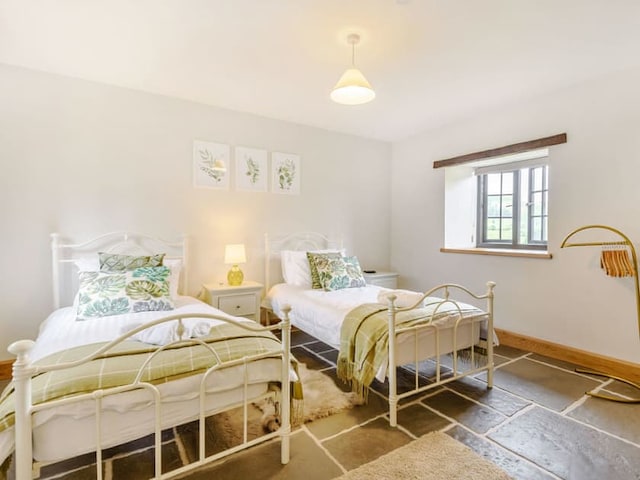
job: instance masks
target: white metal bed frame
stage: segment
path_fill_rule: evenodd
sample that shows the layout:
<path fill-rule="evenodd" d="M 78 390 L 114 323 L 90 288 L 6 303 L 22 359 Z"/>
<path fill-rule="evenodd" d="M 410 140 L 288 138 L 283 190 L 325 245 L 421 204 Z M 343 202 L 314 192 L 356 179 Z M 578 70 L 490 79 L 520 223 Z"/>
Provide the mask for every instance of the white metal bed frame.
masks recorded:
<path fill-rule="evenodd" d="M 101 405 L 104 398 L 111 395 L 139 389 L 144 389 L 151 393 L 155 407 L 155 422 L 153 429 L 155 443 L 154 478 L 159 479 L 171 478 L 236 452 L 276 437 L 281 437 L 281 464 L 288 463 L 290 455 L 290 391 L 288 385 L 292 358 L 290 352 L 290 324 L 287 313 L 279 325 L 264 327 L 248 322 L 237 322 L 221 316 L 211 314 L 169 315 L 134 329 L 103 346 L 95 352 L 79 360 L 56 365 L 33 365 L 28 356 L 35 343 L 31 340 L 19 340 L 9 345 L 9 351 L 17 357 L 13 365 L 13 377 L 15 393 L 15 450 L 14 455 L 17 480 L 28 480 L 32 478 L 32 470 L 40 467 L 33 462 L 33 448 L 32 415 L 43 410 L 89 399 L 95 401 L 96 447 L 96 472 L 98 480 L 102 479 Z M 141 380 L 144 369 L 160 352 L 168 348 L 197 344 L 204 345 L 218 362 L 201 375 L 199 397 L 199 410 L 196 416 L 199 421 L 199 446 L 198 459 L 190 464 L 162 474 L 161 428 L 161 410 L 162 402 L 161 393 L 155 385 Z M 42 373 L 70 368 L 90 361 L 139 332 L 156 325 L 176 321 L 180 340 L 158 348 L 151 354 L 130 385 L 101 389 L 88 393 L 35 405 L 31 401 L 31 381 L 34 376 Z M 242 443 L 227 450 L 205 457 L 205 417 L 238 406 L 238 402 L 215 411 L 205 411 L 205 397 L 222 390 L 208 387 L 205 380 L 215 371 L 241 365 L 245 367 L 242 388 L 243 424 Z M 166 258 L 181 258 L 185 268 L 188 250 L 186 235 L 181 242 L 166 242 L 148 236 L 128 233 L 111 233 L 82 244 L 62 244 L 59 234 L 52 234 L 54 304 L 58 308 L 62 302 L 62 267 L 74 261 L 74 255 L 81 251 L 84 256 L 89 252 L 105 251 L 132 254 L 168 253 Z M 198 339 L 181 339 L 185 329 L 182 322 L 185 317 L 222 320 L 250 331 L 267 331 L 282 330 L 281 348 L 275 352 L 248 356 L 223 364 L 209 345 Z M 288 387 L 281 388 L 279 394 L 281 425 L 277 431 L 263 435 L 253 440 L 248 440 L 248 404 L 257 398 L 249 398 L 247 368 L 250 363 L 266 358 L 281 358 L 280 383 Z M 187 275 L 183 275 L 183 290 Z"/>
<path fill-rule="evenodd" d="M 457 284 L 443 284 L 426 291 L 414 305 L 404 308 L 398 308 L 395 303 L 397 297 L 393 294 L 388 295 L 388 364 L 387 377 L 389 381 L 389 411 L 390 425 L 396 428 L 398 403 L 402 399 L 440 386 L 467 376 L 487 371 L 487 387 L 492 389 L 494 367 L 493 350 L 494 344 L 493 307 L 495 282 L 490 281 L 486 283 L 487 288 L 485 294 L 475 294 L 465 287 Z M 486 326 L 487 336 L 486 354 L 487 360 L 485 365 L 461 371 L 458 367 L 458 349 L 469 346 L 458 346 L 458 327 L 469 321 L 465 319 L 458 303 L 451 298 L 451 292 L 465 294 L 476 300 L 486 300 Z M 442 301 L 434 307 L 434 317 L 445 304 L 453 305 L 459 314 L 453 327 L 453 348 L 441 351 L 441 328 L 428 322 L 412 327 L 396 327 L 396 315 L 401 312 L 418 308 L 426 297 L 439 295 Z M 265 234 L 265 281 L 268 293 L 271 283 L 272 258 L 280 258 L 279 251 L 284 250 L 317 250 L 335 247 L 324 234 L 310 232 L 289 234 L 270 242 L 268 234 Z M 413 362 L 414 366 L 414 389 L 400 394 L 397 390 L 397 367 L 409 364 L 408 363 L 396 364 L 397 358 L 396 341 L 390 341 L 405 333 L 412 333 L 414 338 Z M 435 356 L 436 370 L 435 382 L 419 387 L 419 362 L 429 358 L 420 358 L 418 345 L 420 334 L 429 331 L 435 335 Z M 445 378 L 441 378 L 441 356 L 449 353 L 453 355 L 453 374 Z M 470 345 L 470 355 L 471 365 L 475 366 L 476 354 L 474 345 Z M 480 328 L 479 322 L 473 321 L 470 328 Z"/>

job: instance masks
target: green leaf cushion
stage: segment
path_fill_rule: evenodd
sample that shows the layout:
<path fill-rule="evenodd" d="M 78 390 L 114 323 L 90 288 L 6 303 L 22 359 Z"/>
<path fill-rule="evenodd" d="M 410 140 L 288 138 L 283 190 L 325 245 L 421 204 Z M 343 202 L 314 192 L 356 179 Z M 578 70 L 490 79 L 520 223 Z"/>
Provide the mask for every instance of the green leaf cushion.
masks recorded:
<path fill-rule="evenodd" d="M 367 285 L 356 256 L 347 257 L 331 258 L 324 262 L 318 262 L 316 266 L 319 279 L 324 289 L 330 291 L 348 288 L 363 287 Z"/>
<path fill-rule="evenodd" d="M 170 269 L 164 265 L 159 267 L 144 267 L 129 271 L 113 273 L 109 272 L 79 272 L 79 287 L 77 320 L 84 320 L 144 311 L 158 311 L 171 310 L 175 307 L 170 296 Z"/>
<path fill-rule="evenodd" d="M 132 270 L 143 267 L 158 267 L 163 265 L 164 254 L 165 253 L 147 256 L 138 256 L 108 253 L 104 252 L 98 252 L 99 259 L 100 271 L 109 272 L 123 272 Z"/>
<path fill-rule="evenodd" d="M 324 266 L 333 259 L 338 259 L 342 258 L 342 254 L 338 252 L 320 253 L 307 252 L 307 257 L 309 264 L 311 277 L 312 289 L 319 289 L 324 288 L 318 274 L 317 265 L 320 264 Z"/>

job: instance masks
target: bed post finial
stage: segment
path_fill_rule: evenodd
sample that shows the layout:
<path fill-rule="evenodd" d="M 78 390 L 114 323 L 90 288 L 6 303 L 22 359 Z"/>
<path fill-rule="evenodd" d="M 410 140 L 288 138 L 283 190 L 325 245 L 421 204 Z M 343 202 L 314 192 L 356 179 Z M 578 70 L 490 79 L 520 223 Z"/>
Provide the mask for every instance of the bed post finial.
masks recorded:
<path fill-rule="evenodd" d="M 31 412 L 31 380 L 34 369 L 30 364 L 29 354 L 36 342 L 29 340 L 21 340 L 13 343 L 8 347 L 8 351 L 17 357 L 13 365 L 13 372 L 15 407 L 15 455 L 16 479 L 32 479 L 32 429 L 30 416 Z"/>

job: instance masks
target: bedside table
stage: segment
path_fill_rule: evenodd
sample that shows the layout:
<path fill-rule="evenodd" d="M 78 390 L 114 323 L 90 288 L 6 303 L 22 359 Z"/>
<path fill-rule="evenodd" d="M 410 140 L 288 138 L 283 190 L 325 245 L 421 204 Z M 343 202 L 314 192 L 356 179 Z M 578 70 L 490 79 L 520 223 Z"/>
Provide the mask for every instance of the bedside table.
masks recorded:
<path fill-rule="evenodd" d="M 398 273 L 394 272 L 377 271 L 376 273 L 363 273 L 365 280 L 368 285 L 375 285 L 387 288 L 393 289 L 397 289 L 397 279 L 399 275 Z"/>
<path fill-rule="evenodd" d="M 230 286 L 226 284 L 221 285 L 212 283 L 208 284 L 203 284 L 202 288 L 205 302 L 222 311 L 230 315 L 245 317 L 253 320 L 258 323 L 260 322 L 260 308 L 263 285 L 257 282 L 249 281 L 245 281 L 239 286 Z"/>

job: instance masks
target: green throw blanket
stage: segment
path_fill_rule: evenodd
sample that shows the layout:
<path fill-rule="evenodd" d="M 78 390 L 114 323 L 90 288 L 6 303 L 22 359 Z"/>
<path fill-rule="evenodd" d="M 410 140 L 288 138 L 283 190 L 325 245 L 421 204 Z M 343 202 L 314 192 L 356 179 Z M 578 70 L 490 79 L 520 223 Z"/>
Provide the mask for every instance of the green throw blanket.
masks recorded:
<path fill-rule="evenodd" d="M 154 384 L 159 384 L 180 378 L 205 372 L 209 368 L 219 363 L 216 355 L 222 363 L 257 354 L 274 353 L 274 358 L 282 346 L 277 338 L 269 332 L 253 332 L 234 325 L 225 323 L 212 328 L 209 335 L 201 339 L 216 352 L 215 356 L 204 345 L 178 346 L 169 348 L 159 353 L 145 368 L 140 380 Z M 132 383 L 146 360 L 159 347 L 134 341 L 124 341 L 94 360 L 72 368 L 43 373 L 35 376 L 32 380 L 32 401 L 34 405 L 47 401 Z M 82 346 L 55 353 L 35 363 L 35 365 L 54 365 L 78 360 L 92 354 L 105 344 L 103 343 Z M 14 424 L 14 397 L 12 383 L 5 390 L 0 398 L 0 432 Z M 302 389 L 297 385 L 293 390 L 295 396 L 301 400 Z"/>
<path fill-rule="evenodd" d="M 351 384 L 354 392 L 358 393 L 362 398 L 367 399 L 368 387 L 374 379 L 376 374 L 388 359 L 388 311 L 385 305 L 377 303 L 370 303 L 357 306 L 347 314 L 341 328 L 341 341 L 337 367 L 337 374 L 340 379 Z M 396 328 L 403 328 L 410 327 L 421 324 L 429 324 L 457 313 L 457 308 L 451 301 L 442 304 L 440 300 L 427 303 L 426 307 L 407 310 L 396 311 Z M 476 312 L 483 314 L 481 310 L 472 307 L 463 309 L 461 313 Z"/>

